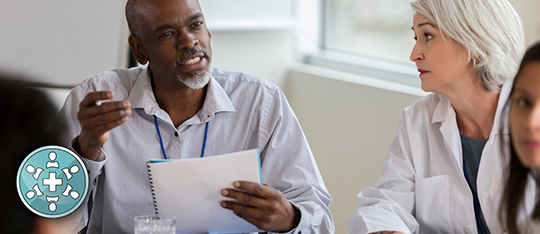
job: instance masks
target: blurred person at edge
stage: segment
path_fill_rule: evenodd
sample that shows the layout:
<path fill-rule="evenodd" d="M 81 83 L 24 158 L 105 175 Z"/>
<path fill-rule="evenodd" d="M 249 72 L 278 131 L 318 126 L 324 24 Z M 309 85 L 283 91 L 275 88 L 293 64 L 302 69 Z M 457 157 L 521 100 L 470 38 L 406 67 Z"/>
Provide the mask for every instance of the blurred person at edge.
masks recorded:
<path fill-rule="evenodd" d="M 432 93 L 404 109 L 397 134 L 390 146 L 381 179 L 372 187 L 363 189 L 358 195 L 359 206 L 349 218 L 348 225 L 350 233 L 466 233 L 497 234 L 505 232 L 498 215 L 505 180 L 503 173 L 507 151 L 502 150 L 500 142 L 508 142 L 508 130 L 500 126 L 504 106 L 511 89 L 511 80 L 517 72 L 519 62 L 525 50 L 525 39 L 520 17 L 507 0 L 418 0 L 410 4 L 415 12 L 412 28 L 416 42 L 409 57 L 418 67 L 422 90 Z M 524 211 L 532 210 L 533 203 L 526 203 Z"/>
<path fill-rule="evenodd" d="M 510 105 L 509 115 L 510 131 L 510 153 L 509 174 L 506 184 L 502 201 L 501 214 L 501 220 L 507 227 L 508 233 L 513 234 L 527 234 L 540 233 L 540 207 L 538 186 L 540 185 L 540 73 L 540 43 L 538 43 L 527 51 L 521 63 L 520 68 L 514 82 L 507 105 Z M 518 216 L 524 214 L 519 211 L 523 207 L 522 203 L 527 203 L 536 199 L 536 203 L 533 213 L 524 219 Z M 528 191 L 535 188 L 530 184 L 536 184 L 536 193 Z M 530 194 L 535 194 L 536 198 L 532 196 Z"/>
<path fill-rule="evenodd" d="M 25 82 L 20 82 L 20 77 L 11 75 L 0 74 L 0 97 L 2 101 L 0 105 L 1 112 L 0 117 L 0 177 L 4 183 L 0 193 L 0 209 L 2 213 L 0 220 L 0 233 L 19 234 L 58 234 L 69 233 L 69 225 L 65 224 L 66 219 L 53 219 L 41 217 L 30 211 L 21 200 L 17 191 L 16 181 L 17 171 L 27 155 L 39 147 L 58 144 L 58 133 L 49 130 L 58 110 L 45 94 L 38 90 L 27 86 Z"/>

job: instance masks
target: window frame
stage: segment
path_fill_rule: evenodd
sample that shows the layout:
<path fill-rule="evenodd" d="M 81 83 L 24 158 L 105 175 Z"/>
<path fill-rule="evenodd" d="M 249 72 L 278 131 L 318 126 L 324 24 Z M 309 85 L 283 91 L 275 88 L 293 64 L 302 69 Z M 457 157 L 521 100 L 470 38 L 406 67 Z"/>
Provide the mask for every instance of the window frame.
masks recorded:
<path fill-rule="evenodd" d="M 325 45 L 325 34 L 327 30 L 328 20 L 328 16 L 330 9 L 329 4 L 329 0 L 297 0 L 297 4 L 299 32 L 298 40 L 299 56 L 299 62 L 309 65 L 316 66 L 348 73 L 375 78 L 419 88 L 421 84 L 418 75 L 417 68 L 413 63 L 407 64 L 364 56 L 355 54 L 349 54 L 344 52 L 329 50 Z M 309 30 L 301 30 L 305 28 Z"/>

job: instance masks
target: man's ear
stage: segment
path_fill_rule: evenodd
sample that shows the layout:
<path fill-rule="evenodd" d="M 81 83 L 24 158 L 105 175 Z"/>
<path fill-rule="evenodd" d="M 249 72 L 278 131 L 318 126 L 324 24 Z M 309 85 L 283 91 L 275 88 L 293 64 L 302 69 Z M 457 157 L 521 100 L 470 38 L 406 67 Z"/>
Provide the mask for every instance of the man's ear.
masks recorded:
<path fill-rule="evenodd" d="M 148 61 L 148 59 L 140 42 L 140 38 L 132 34 L 131 33 L 128 40 L 134 57 L 139 63 L 143 65 L 147 63 Z"/>

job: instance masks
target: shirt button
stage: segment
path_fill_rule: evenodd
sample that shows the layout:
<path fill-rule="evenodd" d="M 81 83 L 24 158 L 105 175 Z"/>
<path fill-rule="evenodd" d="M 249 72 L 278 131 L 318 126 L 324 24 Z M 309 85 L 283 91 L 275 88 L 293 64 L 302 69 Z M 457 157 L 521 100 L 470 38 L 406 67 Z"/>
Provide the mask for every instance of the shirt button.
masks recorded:
<path fill-rule="evenodd" d="M 174 132 L 175 137 L 178 137 L 178 132 Z"/>
<path fill-rule="evenodd" d="M 464 228 L 464 232 L 468 234 L 471 234 L 473 232 L 473 228 L 469 225 L 466 225 Z"/>

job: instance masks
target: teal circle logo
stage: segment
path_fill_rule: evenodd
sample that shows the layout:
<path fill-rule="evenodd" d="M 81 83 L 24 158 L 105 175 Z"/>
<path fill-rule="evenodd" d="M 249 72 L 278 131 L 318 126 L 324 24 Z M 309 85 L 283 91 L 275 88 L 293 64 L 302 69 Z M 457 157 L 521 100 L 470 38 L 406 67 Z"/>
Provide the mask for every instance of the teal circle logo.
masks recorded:
<path fill-rule="evenodd" d="M 17 187 L 18 193 L 22 201 L 31 211 L 40 216 L 50 218 L 57 218 L 65 216 L 71 213 L 81 205 L 85 198 L 87 193 L 89 180 L 87 171 L 84 164 L 77 154 L 66 148 L 59 146 L 46 146 L 35 150 L 26 157 L 19 168 L 17 176 Z"/>

